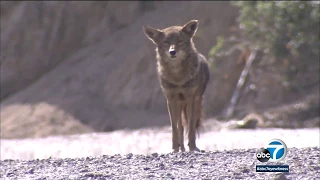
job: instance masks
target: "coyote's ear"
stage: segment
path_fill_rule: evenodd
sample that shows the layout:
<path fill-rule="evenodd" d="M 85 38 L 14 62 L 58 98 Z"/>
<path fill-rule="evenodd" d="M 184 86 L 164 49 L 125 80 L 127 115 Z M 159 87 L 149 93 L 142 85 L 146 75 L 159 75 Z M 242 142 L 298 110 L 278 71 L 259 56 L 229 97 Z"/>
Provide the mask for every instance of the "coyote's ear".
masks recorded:
<path fill-rule="evenodd" d="M 155 43 L 155 44 L 159 42 L 162 37 L 163 39 L 164 33 L 160 30 L 145 26 L 143 28 L 145 34 L 149 39 Z"/>
<path fill-rule="evenodd" d="M 182 31 L 187 34 L 190 38 L 194 35 L 197 29 L 198 25 L 198 20 L 191 20 L 191 21 L 187 23 L 183 26 Z"/>

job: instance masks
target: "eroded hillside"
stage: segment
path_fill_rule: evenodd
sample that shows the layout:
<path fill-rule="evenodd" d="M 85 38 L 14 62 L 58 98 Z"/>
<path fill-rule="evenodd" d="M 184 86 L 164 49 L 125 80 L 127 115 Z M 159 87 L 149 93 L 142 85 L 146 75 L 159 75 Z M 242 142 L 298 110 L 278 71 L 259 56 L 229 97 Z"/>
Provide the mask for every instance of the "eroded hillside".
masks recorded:
<path fill-rule="evenodd" d="M 1 2 L 1 138 L 41 137 L 58 134 L 70 134 L 97 131 L 109 131 L 117 129 L 164 125 L 169 123 L 165 100 L 160 88 L 156 72 L 154 45 L 143 35 L 142 25 L 149 25 L 156 28 L 162 28 L 173 25 L 181 25 L 192 19 L 199 19 L 200 25 L 194 40 L 197 49 L 206 56 L 211 48 L 216 44 L 217 36 L 221 35 L 227 37 L 232 36 L 234 28 L 237 24 L 238 9 L 226 2 L 112 2 Z M 206 110 L 209 117 L 221 115 L 228 105 L 233 92 L 244 65 L 237 62 L 237 57 L 241 54 L 241 50 L 237 50 L 231 55 L 223 59 L 216 71 L 212 73 L 211 81 L 205 95 Z M 281 99 L 275 103 L 271 98 L 276 94 L 287 94 L 280 85 L 277 89 L 266 91 L 258 91 L 258 100 L 253 107 L 250 99 L 243 101 L 242 110 L 242 115 L 251 112 L 256 107 L 260 110 L 290 102 Z M 270 87 L 277 83 L 276 78 L 265 78 L 264 85 Z M 303 95 L 293 99 L 295 100 L 303 98 Z M 313 87 L 312 92 L 318 92 Z"/>

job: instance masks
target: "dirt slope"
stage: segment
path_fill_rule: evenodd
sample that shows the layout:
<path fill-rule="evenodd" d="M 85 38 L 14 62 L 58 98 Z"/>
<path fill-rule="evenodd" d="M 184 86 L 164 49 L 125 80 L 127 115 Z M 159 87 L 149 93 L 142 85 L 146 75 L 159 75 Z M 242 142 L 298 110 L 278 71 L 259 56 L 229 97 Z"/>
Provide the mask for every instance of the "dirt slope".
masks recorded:
<path fill-rule="evenodd" d="M 169 124 L 165 100 L 161 91 L 156 73 L 154 46 L 143 34 L 142 26 L 147 25 L 157 28 L 162 28 L 173 25 L 181 25 L 192 19 L 198 19 L 200 23 L 199 29 L 194 40 L 199 51 L 207 56 L 210 49 L 215 43 L 218 35 L 231 36 L 230 28 L 235 26 L 238 10 L 226 2 L 107 2 L 1 2 L 1 49 L 1 138 L 10 138 L 41 137 L 59 134 L 71 134 L 95 131 L 108 131 L 125 128 L 136 128 Z M 241 51 L 237 51 L 229 57 L 225 58 L 220 70 L 213 74 L 206 93 L 206 108 L 209 116 L 221 113 L 227 106 L 243 66 L 235 61 Z M 270 103 L 264 100 L 275 93 L 263 92 L 263 103 Z M 250 100 L 248 105 L 244 105 L 244 112 L 251 112 Z"/>
<path fill-rule="evenodd" d="M 82 39 L 75 41 L 71 39 L 65 40 L 76 44 L 80 41 L 82 46 L 74 46 L 75 51 L 67 50 L 69 54 L 65 55 L 58 66 L 45 69 L 46 73 L 33 83 L 27 87 L 1 102 L 2 137 L 10 138 L 15 137 L 33 137 L 37 135 L 36 131 L 41 131 L 36 122 L 41 121 L 50 121 L 50 119 L 59 119 L 56 121 L 70 121 L 79 122 L 90 127 L 72 131 L 79 134 L 84 129 L 103 131 L 129 127 L 134 128 L 149 125 L 163 125 L 168 123 L 164 98 L 161 92 L 155 70 L 154 45 L 143 35 L 142 26 L 146 24 L 157 28 L 161 28 L 171 25 L 182 24 L 191 19 L 200 19 L 200 28 L 195 41 L 199 50 L 206 54 L 215 41 L 217 35 L 221 33 L 231 25 L 237 13 L 228 3 L 198 2 L 183 3 L 179 2 L 167 2 L 158 4 L 155 10 L 145 13 L 134 19 L 134 23 L 125 23 L 124 27 L 115 27 L 116 23 L 110 24 L 109 29 L 119 29 L 111 33 L 105 32 L 97 27 L 95 32 L 76 27 L 66 21 L 66 28 L 73 28 L 68 31 L 80 33 Z M 27 124 L 32 121 L 36 121 L 30 128 L 30 133 L 20 134 L 12 133 L 21 128 L 23 124 Z M 82 7 L 78 4 L 76 9 L 71 4 L 65 5 L 75 10 L 73 15 L 77 15 L 81 9 L 91 8 L 90 4 L 85 5 L 81 3 Z M 92 19 L 98 21 L 102 27 L 103 20 L 93 18 L 79 21 L 88 29 Z M 59 134 L 70 133 L 70 129 L 66 127 L 56 127 Z M 19 80 L 7 79 L 3 76 L 2 83 L 11 82 L 19 85 Z M 71 47 L 61 42 L 56 42 L 57 46 L 64 50 Z M 58 109 L 66 114 L 63 119 L 54 111 L 47 109 Z M 14 88 L 3 83 L 4 93 L 8 93 L 6 88 Z M 122 14 L 123 19 L 133 14 Z M 47 6 L 58 6 L 55 2 Z M 35 117 L 38 113 L 42 114 L 41 118 Z M 61 55 L 60 51 L 55 51 L 54 54 Z M 13 127 L 7 124 L 21 124 Z M 131 7 L 134 5 L 126 4 L 125 6 Z M 40 105 L 45 103 L 46 109 Z M 101 16 L 109 17 L 107 13 Z M 217 14 L 221 18 L 214 18 Z M 66 37 L 75 36 L 65 34 Z M 46 56 L 53 56 L 44 52 Z M 22 73 L 30 75 L 28 71 Z M 34 77 L 41 74 L 34 73 Z M 18 87 L 24 87 L 23 83 Z M 41 133 L 42 137 L 47 133 Z M 67 21 L 68 17 L 62 18 Z M 91 40 L 86 41 L 85 37 Z M 33 68 L 35 72 L 38 68 Z M 27 111 L 23 114 L 19 112 Z M 29 4 L 24 6 L 33 6 Z"/>

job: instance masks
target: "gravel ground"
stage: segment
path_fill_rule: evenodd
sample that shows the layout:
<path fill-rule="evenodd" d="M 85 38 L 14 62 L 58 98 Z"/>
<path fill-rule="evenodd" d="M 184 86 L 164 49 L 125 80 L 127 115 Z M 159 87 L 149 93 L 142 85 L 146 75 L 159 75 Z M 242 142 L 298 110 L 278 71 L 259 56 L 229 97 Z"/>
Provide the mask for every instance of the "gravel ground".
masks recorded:
<path fill-rule="evenodd" d="M 290 172 L 285 174 L 280 178 L 281 173 L 261 173 L 255 172 L 255 165 L 260 163 L 254 157 L 257 149 L 204 152 L 196 153 L 176 153 L 144 155 L 135 155 L 131 154 L 121 155 L 120 154 L 112 156 L 108 155 L 93 157 L 70 159 L 72 158 L 58 159 L 51 158 L 40 160 L 39 159 L 26 161 L 18 160 L 7 160 L 1 161 L 1 178 L 4 179 L 96 179 L 275 179 L 278 175 L 278 179 L 320 179 L 320 150 L 317 146 L 313 148 L 289 148 L 285 163 L 289 165 Z"/>
<path fill-rule="evenodd" d="M 106 133 L 97 133 L 67 136 L 57 136 L 38 139 L 23 139 L 15 140 L 1 139 L 1 160 L 0 179 L 127 179 L 241 179 L 272 179 L 282 174 L 281 179 L 320 179 L 320 169 L 319 128 L 309 129 L 266 129 L 244 130 L 230 130 L 226 129 L 214 130 L 214 127 L 206 126 L 211 130 L 201 132 L 197 141 L 198 147 L 206 151 L 199 153 L 179 153 L 175 154 L 169 153 L 171 149 L 171 132 L 169 127 L 137 130 L 125 130 Z M 268 173 L 255 173 L 255 165 L 260 163 L 254 156 L 258 148 L 263 147 L 270 138 L 278 138 L 283 140 L 289 149 L 285 162 L 290 168 L 290 174 Z"/>

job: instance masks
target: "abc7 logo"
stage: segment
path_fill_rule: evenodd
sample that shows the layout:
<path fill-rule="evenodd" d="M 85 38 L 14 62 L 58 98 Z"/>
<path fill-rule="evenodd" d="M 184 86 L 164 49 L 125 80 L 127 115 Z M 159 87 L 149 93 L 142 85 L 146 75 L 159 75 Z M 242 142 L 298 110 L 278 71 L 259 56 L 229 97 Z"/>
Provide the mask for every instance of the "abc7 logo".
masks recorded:
<path fill-rule="evenodd" d="M 282 140 L 278 139 L 272 139 L 267 143 L 266 148 L 260 148 L 256 154 L 256 158 L 261 162 L 266 162 L 268 161 L 273 162 L 277 162 L 282 160 L 285 158 L 287 151 L 287 147 L 285 143 Z"/>

